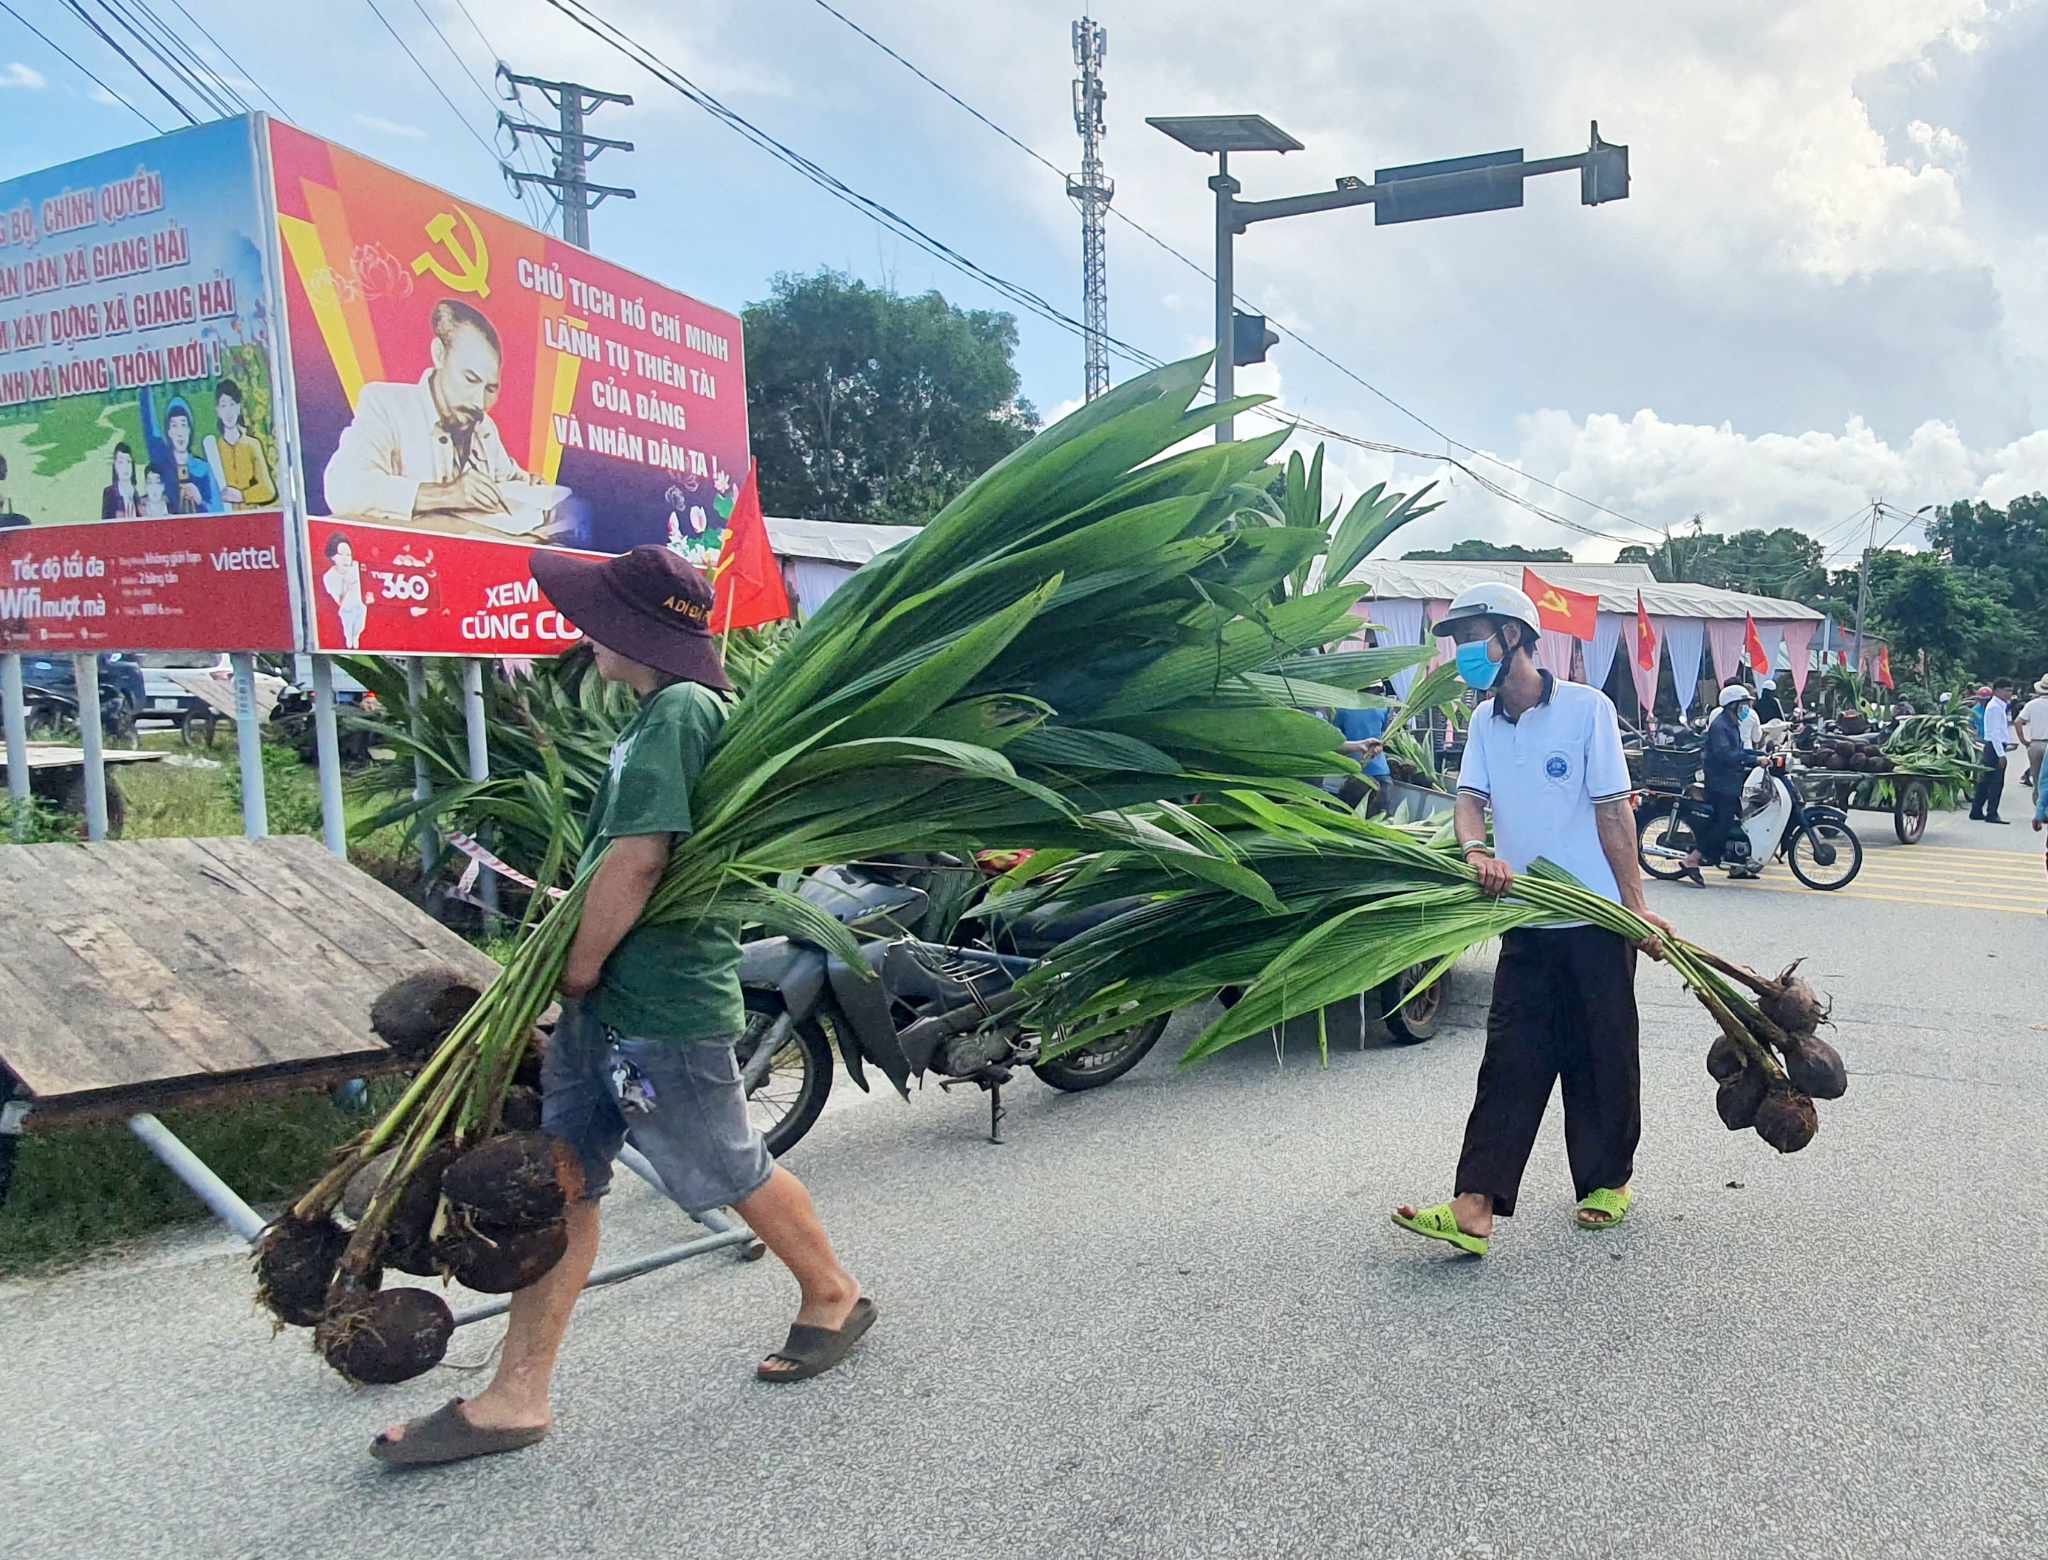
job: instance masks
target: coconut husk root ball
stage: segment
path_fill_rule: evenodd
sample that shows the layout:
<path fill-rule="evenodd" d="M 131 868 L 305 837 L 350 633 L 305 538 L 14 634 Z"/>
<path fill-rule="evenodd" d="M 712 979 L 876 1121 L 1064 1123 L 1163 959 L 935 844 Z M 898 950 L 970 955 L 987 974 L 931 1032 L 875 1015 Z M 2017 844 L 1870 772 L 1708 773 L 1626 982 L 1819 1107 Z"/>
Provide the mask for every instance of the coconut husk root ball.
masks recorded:
<path fill-rule="evenodd" d="M 1729 1131 L 1738 1131 L 1753 1126 L 1767 1090 L 1767 1079 L 1761 1070 L 1751 1067 L 1719 1085 L 1716 1098 L 1717 1111 Z"/>
<path fill-rule="evenodd" d="M 1836 1100 L 1846 1093 L 1848 1078 L 1845 1064 L 1839 1053 L 1833 1046 L 1813 1035 L 1794 1037 L 1793 1043 L 1784 1051 L 1785 1068 L 1789 1080 L 1796 1090 L 1816 1100 Z"/>
<path fill-rule="evenodd" d="M 561 1219 L 569 1203 L 581 1197 L 584 1182 L 576 1155 L 565 1142 L 539 1131 L 509 1133 L 490 1139 L 461 1155 L 448 1168 L 442 1182 L 442 1194 L 473 1223 L 503 1229 L 529 1229 Z"/>
<path fill-rule="evenodd" d="M 537 1087 L 514 1083 L 506 1092 L 501 1111 L 501 1124 L 507 1132 L 539 1131 L 542 1121 L 542 1097 Z"/>
<path fill-rule="evenodd" d="M 430 1149 L 400 1192 L 386 1231 L 384 1261 L 403 1272 L 420 1277 L 435 1277 L 440 1270 L 432 1251 L 434 1228 L 441 1201 L 441 1189 L 445 1172 L 461 1152 L 453 1142 L 444 1142 Z"/>
<path fill-rule="evenodd" d="M 267 1227 L 258 1241 L 252 1262 L 259 1281 L 258 1299 L 283 1326 L 314 1327 L 321 1319 L 327 1294 L 349 1240 L 349 1232 L 330 1217 L 303 1219 L 288 1213 Z"/>
<path fill-rule="evenodd" d="M 387 987 L 374 1001 L 371 1011 L 371 1028 L 392 1051 L 409 1058 L 423 1058 L 434 1051 L 479 998 L 480 988 L 448 968 L 436 968 L 407 976 Z"/>
<path fill-rule="evenodd" d="M 1762 1139 L 1780 1153 L 1796 1152 L 1811 1142 L 1818 1130 L 1818 1117 L 1812 1099 L 1785 1084 L 1774 1084 L 1756 1112 L 1755 1130 Z"/>
<path fill-rule="evenodd" d="M 567 1252 L 566 1222 L 561 1219 L 535 1227 L 508 1229 L 475 1223 L 460 1215 L 450 1220 L 433 1246 L 436 1259 L 456 1282 L 481 1293 L 504 1294 L 529 1287 L 552 1269 Z"/>
<path fill-rule="evenodd" d="M 1751 1066 L 1749 1057 L 1739 1045 L 1724 1034 L 1718 1037 L 1711 1046 L 1706 1059 L 1707 1070 L 1717 1083 L 1726 1082 L 1737 1077 Z"/>
<path fill-rule="evenodd" d="M 441 1297 L 426 1289 L 404 1288 L 353 1298 L 325 1316 L 315 1333 L 315 1344 L 329 1364 L 347 1379 L 362 1384 L 391 1384 L 411 1379 L 435 1367 L 444 1356 L 454 1328 L 453 1314 Z"/>

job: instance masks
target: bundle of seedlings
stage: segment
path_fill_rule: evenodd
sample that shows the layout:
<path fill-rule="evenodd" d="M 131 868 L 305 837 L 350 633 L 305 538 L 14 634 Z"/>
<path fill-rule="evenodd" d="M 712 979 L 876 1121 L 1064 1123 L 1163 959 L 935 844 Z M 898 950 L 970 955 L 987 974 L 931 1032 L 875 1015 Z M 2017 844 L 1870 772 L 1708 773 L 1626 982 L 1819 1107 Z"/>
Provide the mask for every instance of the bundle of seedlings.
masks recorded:
<path fill-rule="evenodd" d="M 1388 533 L 1429 506 L 1375 489 L 1347 510 L 1295 525 L 1267 495 L 1269 458 L 1288 434 L 1166 453 L 1258 399 L 1189 409 L 1205 372 L 1199 359 L 1157 370 L 1092 402 L 992 468 L 908 540 L 861 570 L 791 637 L 732 712 L 690 800 L 697 830 L 677 842 L 642 919 L 652 924 L 711 915 L 805 938 L 860 964 L 858 945 L 843 925 L 791 892 L 791 877 L 815 866 L 914 852 L 1122 850 L 1156 860 L 1168 881 L 1205 883 L 1244 905 L 1279 911 L 1267 881 L 1193 830 L 1168 827 L 1194 795 L 1226 784 L 1249 795 L 1291 796 L 1328 773 L 1358 774 L 1335 728 L 1309 711 L 1348 701 L 1431 654 L 1427 646 L 1320 652 L 1359 631 L 1359 587 L 1290 591 L 1316 561 L 1340 580 Z M 330 1362 L 360 1380 L 415 1367 L 434 1351 L 413 1291 L 378 1294 L 374 1280 L 395 1243 L 417 1255 L 417 1181 L 451 1141 L 464 1156 L 444 1165 L 426 1254 L 459 1275 L 521 1281 L 550 1259 L 552 1215 L 476 1203 L 463 1166 L 499 1132 L 526 1043 L 564 968 L 590 877 L 586 871 L 535 921 L 499 976 L 422 1066 L 403 1097 L 295 1205 L 277 1232 L 277 1269 L 319 1271 L 335 1244 L 327 1223 L 351 1181 L 378 1154 L 392 1155 L 332 1271 L 319 1340 Z M 560 804 L 541 882 L 581 854 L 580 820 Z M 518 1149 L 521 1180 L 574 1195 L 565 1166 L 533 1145 Z"/>
<path fill-rule="evenodd" d="M 1930 714 L 1904 717 L 1885 741 L 1882 750 L 1891 771 L 1928 780 L 1932 805 L 1938 808 L 1954 807 L 1969 797 L 1981 776 L 1980 749 L 1967 714 Z M 1890 800 L 1888 783 L 1879 800 Z"/>
<path fill-rule="evenodd" d="M 1272 898 L 1260 906 L 1166 875 L 1155 862 L 1127 852 L 1035 857 L 999 882 L 993 904 L 1015 905 L 1020 894 L 1087 906 L 1136 896 L 1144 902 L 1063 944 L 1023 982 L 1055 1057 L 1131 1024 L 1202 1001 L 1224 987 L 1244 994 L 1191 1044 L 1182 1061 L 1189 1064 L 1304 1015 L 1321 1017 L 1330 1005 L 1373 991 L 1409 968 L 1426 967 L 1413 991 L 1424 990 L 1467 950 L 1516 928 L 1592 923 L 1638 943 L 1660 936 L 1650 924 L 1545 861 L 1518 875 L 1504 898 L 1490 898 L 1461 854 L 1450 824 L 1399 825 L 1363 819 L 1309 791 L 1287 798 L 1228 788 L 1187 813 L 1185 826 L 1268 883 Z M 1771 982 L 1679 937 L 1661 937 L 1661 957 L 1701 1002 L 1721 1032 L 1710 1066 L 1723 1089 L 1720 1113 L 1731 1129 L 1751 1126 L 1780 1153 L 1804 1147 L 1818 1128 L 1812 1100 L 1838 1098 L 1847 1084 L 1839 1055 L 1816 1035 L 1827 1010 L 1792 970 Z"/>

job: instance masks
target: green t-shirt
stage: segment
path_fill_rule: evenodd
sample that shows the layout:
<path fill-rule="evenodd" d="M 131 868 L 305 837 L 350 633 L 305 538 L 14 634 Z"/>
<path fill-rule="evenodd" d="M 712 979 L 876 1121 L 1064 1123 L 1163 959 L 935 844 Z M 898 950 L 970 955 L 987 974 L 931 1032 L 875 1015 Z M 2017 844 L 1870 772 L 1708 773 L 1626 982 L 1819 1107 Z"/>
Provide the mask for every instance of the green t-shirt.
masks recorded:
<path fill-rule="evenodd" d="M 744 1007 L 738 978 L 739 942 L 736 922 L 709 918 L 634 928 L 614 950 L 589 1001 L 598 1020 L 628 1036 L 690 1041 L 736 1036 L 744 1029 Z M 726 705 L 702 685 L 678 681 L 646 697 L 613 748 L 586 825 L 586 845 L 579 871 L 588 866 L 610 839 L 651 834 L 688 835 L 693 832 L 690 793 L 709 758 L 725 718 Z"/>

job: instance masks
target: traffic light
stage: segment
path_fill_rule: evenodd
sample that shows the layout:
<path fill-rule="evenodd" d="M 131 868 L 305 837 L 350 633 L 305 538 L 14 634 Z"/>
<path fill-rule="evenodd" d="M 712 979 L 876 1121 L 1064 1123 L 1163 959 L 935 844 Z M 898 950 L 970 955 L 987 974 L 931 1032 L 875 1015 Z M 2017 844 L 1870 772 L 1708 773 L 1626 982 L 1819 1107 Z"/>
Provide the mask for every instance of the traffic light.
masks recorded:
<path fill-rule="evenodd" d="M 1606 143 L 1600 138 L 1596 120 L 1592 125 L 1591 143 L 1586 160 L 1581 166 L 1581 204 L 1592 205 L 1627 198 L 1629 193 L 1629 158 L 1627 145 Z"/>
<path fill-rule="evenodd" d="M 1278 333 L 1269 328 L 1265 316 L 1233 312 L 1232 362 L 1238 367 L 1263 362 L 1269 349 L 1280 341 Z"/>

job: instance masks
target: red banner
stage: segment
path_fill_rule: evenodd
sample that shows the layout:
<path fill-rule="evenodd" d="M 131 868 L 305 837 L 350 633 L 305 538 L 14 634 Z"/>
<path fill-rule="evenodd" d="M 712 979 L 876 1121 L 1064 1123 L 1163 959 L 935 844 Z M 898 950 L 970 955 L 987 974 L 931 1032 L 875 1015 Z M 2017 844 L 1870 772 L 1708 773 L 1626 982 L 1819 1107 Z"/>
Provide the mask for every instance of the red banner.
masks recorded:
<path fill-rule="evenodd" d="M 315 644 L 323 650 L 397 654 L 552 655 L 573 646 L 581 636 L 539 591 L 527 564 L 533 549 L 526 544 L 459 541 L 443 535 L 316 518 L 307 522 Z"/>
<path fill-rule="evenodd" d="M 317 649 L 502 656 L 545 654 L 564 645 L 524 569 L 528 550 L 545 544 L 609 554 L 661 542 L 710 571 L 749 462 L 740 320 L 319 139 L 275 122 L 269 126 L 309 545 Z M 358 569 L 391 576 L 391 595 L 366 577 L 360 599 L 345 567 L 338 601 L 324 586 L 339 525 Z"/>
<path fill-rule="evenodd" d="M 285 523 L 281 513 L 269 512 L 0 529 L 0 649 L 53 651 L 168 650 L 289 651 L 295 644 Z"/>

